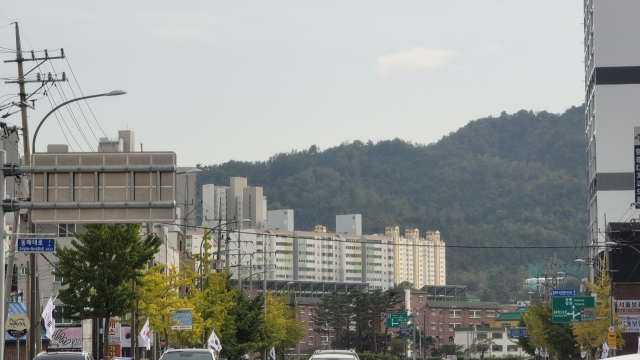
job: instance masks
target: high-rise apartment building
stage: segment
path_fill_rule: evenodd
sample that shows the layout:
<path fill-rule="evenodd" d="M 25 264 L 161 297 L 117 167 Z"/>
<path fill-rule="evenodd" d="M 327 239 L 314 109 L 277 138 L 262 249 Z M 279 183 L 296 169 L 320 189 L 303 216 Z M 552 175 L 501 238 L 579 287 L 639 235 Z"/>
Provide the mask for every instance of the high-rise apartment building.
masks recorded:
<path fill-rule="evenodd" d="M 440 240 L 440 231 L 427 231 L 425 238 L 420 238 L 419 230 L 415 228 L 409 228 L 405 230 L 405 237 L 400 236 L 400 231 L 398 226 L 390 226 L 385 229 L 385 235 L 393 238 L 393 255 L 395 259 L 394 266 L 394 283 L 399 284 L 406 282 L 412 283 L 415 288 L 419 289 L 426 285 L 446 285 L 446 244 Z"/>
<path fill-rule="evenodd" d="M 239 229 L 248 228 L 263 229 L 267 227 L 267 200 L 263 193 L 263 187 L 248 187 L 246 178 L 238 177 L 230 177 L 230 186 L 215 186 L 212 184 L 205 184 L 202 189 L 203 209 L 203 226 L 207 226 L 211 228 L 219 225 L 230 224 L 224 227 L 230 229 Z M 240 220 L 249 220 L 241 223 Z"/>
<path fill-rule="evenodd" d="M 634 168 L 638 154 L 634 154 L 634 128 L 640 125 L 640 65 L 640 2 L 632 0 L 584 0 L 584 52 L 585 74 L 585 133 L 587 141 L 588 226 L 588 240 L 590 245 L 603 245 L 605 241 L 606 222 L 625 222 L 631 217 L 630 206 L 640 203 L 636 191 L 639 179 L 634 176 Z"/>

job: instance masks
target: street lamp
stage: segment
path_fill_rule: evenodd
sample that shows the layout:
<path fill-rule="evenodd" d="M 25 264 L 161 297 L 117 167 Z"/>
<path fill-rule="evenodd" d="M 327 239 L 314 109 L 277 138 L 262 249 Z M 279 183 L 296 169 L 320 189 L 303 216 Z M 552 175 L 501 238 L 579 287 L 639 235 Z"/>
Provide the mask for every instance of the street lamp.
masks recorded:
<path fill-rule="evenodd" d="M 126 91 L 115 90 L 110 92 L 106 93 L 75 98 L 62 103 L 49 111 L 39 123 L 35 131 L 31 148 L 28 145 L 28 137 L 25 141 L 24 158 L 25 156 L 25 165 L 32 165 L 31 157 L 35 152 L 37 135 L 44 121 L 53 113 L 62 107 L 70 103 L 91 98 L 106 96 L 114 96 L 126 94 Z M 28 313 L 30 318 L 35 318 L 38 308 L 37 304 L 38 292 L 37 281 L 31 281 L 30 292 L 35 295 L 36 300 L 32 301 L 31 302 Z M 37 340 L 36 331 L 30 331 L 29 334 L 30 347 L 29 352 L 30 356 L 34 356 L 39 345 Z M 36 260 L 37 258 L 35 253 L 29 254 L 30 264 L 30 271 L 32 274 L 36 274 L 37 270 Z M 0 333 L 4 333 L 4 321 L 2 321 L 2 325 L 0 325 Z M 30 227 L 31 218 L 30 213 L 28 219 L 28 221 Z M 31 150 L 31 154 L 29 154 L 29 150 Z"/>
<path fill-rule="evenodd" d="M 115 90 L 110 92 L 101 94 L 86 96 L 72 99 L 63 103 L 59 105 L 54 108 L 48 113 L 45 116 L 40 122 L 37 127 L 34 134 L 32 145 L 32 154 L 35 154 L 37 136 L 40 128 L 46 119 L 54 112 L 60 108 L 70 103 L 91 98 L 106 96 L 116 96 L 126 94 L 126 92 L 119 90 Z"/>
<path fill-rule="evenodd" d="M 582 289 L 584 286 L 584 291 L 585 293 L 588 289 L 587 285 L 584 282 L 579 276 L 573 274 L 562 272 L 564 271 L 560 271 L 556 273 L 559 275 L 567 275 L 575 277 L 577 279 L 581 282 L 580 289 L 579 293 L 583 293 Z"/>

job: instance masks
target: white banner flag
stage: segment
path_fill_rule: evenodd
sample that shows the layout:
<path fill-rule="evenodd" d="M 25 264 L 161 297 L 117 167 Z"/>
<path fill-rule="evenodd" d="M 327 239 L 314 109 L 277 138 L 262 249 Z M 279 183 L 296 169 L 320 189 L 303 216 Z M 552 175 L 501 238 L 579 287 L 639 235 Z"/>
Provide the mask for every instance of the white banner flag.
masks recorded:
<path fill-rule="evenodd" d="M 218 352 L 220 352 L 222 348 L 220 341 L 215 333 L 215 332 L 213 329 L 212 332 L 208 340 L 207 344 L 208 348 L 211 348 L 217 351 Z"/>
<path fill-rule="evenodd" d="M 55 331 L 55 322 L 54 313 L 55 311 L 54 298 L 51 296 L 45 307 L 41 315 L 43 323 L 45 327 L 46 335 L 51 340 Z"/>
<path fill-rule="evenodd" d="M 151 346 L 151 333 L 149 325 L 149 319 L 147 319 L 145 323 L 140 332 L 140 336 L 143 340 L 146 350 L 150 350 Z"/>
<path fill-rule="evenodd" d="M 276 354 L 275 347 L 271 347 L 273 348 L 270 351 L 269 356 L 272 360 L 276 360 Z"/>

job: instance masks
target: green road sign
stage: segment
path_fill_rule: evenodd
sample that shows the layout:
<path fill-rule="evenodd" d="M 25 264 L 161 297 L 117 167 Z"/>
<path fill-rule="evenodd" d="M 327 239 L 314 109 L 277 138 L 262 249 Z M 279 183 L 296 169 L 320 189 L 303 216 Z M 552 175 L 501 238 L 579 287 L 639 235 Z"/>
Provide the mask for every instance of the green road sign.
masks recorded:
<path fill-rule="evenodd" d="M 406 313 L 387 313 L 386 316 L 386 322 L 387 328 L 398 328 L 402 326 L 406 326 L 406 325 L 408 321 L 408 314 Z"/>
<path fill-rule="evenodd" d="M 594 297 L 588 296 L 572 296 L 568 297 L 552 297 L 552 323 L 559 323 L 585 322 L 594 320 L 594 306 L 595 304 Z"/>

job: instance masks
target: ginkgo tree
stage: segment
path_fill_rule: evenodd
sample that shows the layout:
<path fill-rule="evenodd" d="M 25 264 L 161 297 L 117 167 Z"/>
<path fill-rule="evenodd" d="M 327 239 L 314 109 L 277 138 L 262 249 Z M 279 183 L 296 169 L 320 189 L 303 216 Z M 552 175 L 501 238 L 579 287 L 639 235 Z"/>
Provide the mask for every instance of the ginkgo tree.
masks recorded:
<path fill-rule="evenodd" d="M 607 341 L 609 323 L 618 324 L 618 317 L 616 313 L 611 313 L 611 280 L 606 271 L 607 265 L 604 259 L 599 262 L 599 270 L 593 283 L 590 282 L 586 283 L 589 292 L 595 295 L 596 301 L 594 308 L 596 320 L 592 322 L 578 323 L 574 325 L 573 332 L 577 342 L 584 351 L 589 351 L 593 357 L 596 351 L 601 345 Z M 624 344 L 621 333 L 621 329 L 617 326 L 615 327 L 617 342 L 617 348 L 621 349 Z"/>
<path fill-rule="evenodd" d="M 149 319 L 150 327 L 154 332 L 162 334 L 162 338 L 169 344 L 172 338 L 182 346 L 190 346 L 201 345 L 201 339 L 200 334 L 203 326 L 201 317 L 193 316 L 192 330 L 186 330 L 172 331 L 172 315 L 179 309 L 193 309 L 194 307 L 189 296 L 182 296 L 181 289 L 189 288 L 192 283 L 192 278 L 183 272 L 179 272 L 173 265 L 168 267 L 164 264 L 151 267 L 146 273 L 138 287 L 140 298 L 138 305 L 139 322 Z"/>

